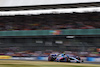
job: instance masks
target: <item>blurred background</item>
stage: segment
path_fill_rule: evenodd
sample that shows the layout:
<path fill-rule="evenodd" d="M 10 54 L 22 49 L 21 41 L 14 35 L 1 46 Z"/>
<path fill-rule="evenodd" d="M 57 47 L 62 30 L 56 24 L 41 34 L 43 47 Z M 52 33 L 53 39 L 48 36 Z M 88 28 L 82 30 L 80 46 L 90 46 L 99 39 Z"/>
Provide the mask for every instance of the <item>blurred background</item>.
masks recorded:
<path fill-rule="evenodd" d="M 54 1 L 49 2 L 45 0 L 42 1 L 38 0 L 38 2 L 33 0 L 28 1 L 28 0 L 13 1 L 11 0 L 0 0 L 0 57 L 1 55 L 0 59 L 16 59 L 16 57 L 19 58 L 31 57 L 32 60 L 34 56 L 36 61 L 37 59 L 37 57 L 43 57 L 42 58 L 42 60 L 48 60 L 43 58 L 47 58 L 51 53 L 60 53 L 65 52 L 65 53 L 70 55 L 71 56 L 80 56 L 86 60 L 87 61 L 96 61 L 100 62 L 100 60 L 96 60 L 98 59 L 100 59 L 100 4 L 99 6 L 100 2 L 99 0 L 79 1 L 78 0 L 76 1 L 71 0 L 67 2 L 68 1 L 62 0 L 64 1 L 59 0 L 58 2 Z M 95 60 L 91 60 L 91 59 L 95 59 Z M 11 56 L 10 57 L 10 58 L 7 57 Z M 40 58 L 38 58 L 39 61 Z"/>

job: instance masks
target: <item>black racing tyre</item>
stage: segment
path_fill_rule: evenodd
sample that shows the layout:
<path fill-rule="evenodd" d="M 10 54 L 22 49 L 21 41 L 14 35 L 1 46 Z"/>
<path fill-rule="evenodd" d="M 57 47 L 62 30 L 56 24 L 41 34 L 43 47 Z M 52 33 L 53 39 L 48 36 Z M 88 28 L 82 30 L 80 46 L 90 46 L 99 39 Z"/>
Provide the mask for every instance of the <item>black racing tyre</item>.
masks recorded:
<path fill-rule="evenodd" d="M 76 63 L 80 63 L 78 60 Z"/>
<path fill-rule="evenodd" d="M 84 62 L 84 60 L 81 61 Z"/>
<path fill-rule="evenodd" d="M 55 59 L 56 58 L 50 57 L 48 57 L 48 61 L 54 61 Z"/>

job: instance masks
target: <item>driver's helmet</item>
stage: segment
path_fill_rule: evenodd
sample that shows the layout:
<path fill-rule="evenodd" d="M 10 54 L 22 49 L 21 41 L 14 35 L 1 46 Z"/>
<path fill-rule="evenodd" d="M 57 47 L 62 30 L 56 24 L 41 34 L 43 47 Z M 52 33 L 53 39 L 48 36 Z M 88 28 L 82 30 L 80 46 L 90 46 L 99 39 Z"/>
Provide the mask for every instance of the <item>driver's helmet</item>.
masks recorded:
<path fill-rule="evenodd" d="M 66 55 L 64 51 L 62 54 L 65 55 Z"/>

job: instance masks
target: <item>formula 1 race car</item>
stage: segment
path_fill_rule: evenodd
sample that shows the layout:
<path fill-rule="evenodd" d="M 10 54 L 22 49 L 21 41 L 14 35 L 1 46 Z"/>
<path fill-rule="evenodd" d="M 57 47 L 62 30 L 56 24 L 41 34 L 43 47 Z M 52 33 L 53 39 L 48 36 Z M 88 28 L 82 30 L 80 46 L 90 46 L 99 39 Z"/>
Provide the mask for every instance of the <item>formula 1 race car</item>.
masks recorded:
<path fill-rule="evenodd" d="M 78 63 L 85 62 L 81 59 L 80 59 L 73 57 L 68 58 L 70 59 L 70 62 L 74 62 Z"/>
<path fill-rule="evenodd" d="M 55 59 L 56 59 L 58 55 L 56 54 L 50 54 L 48 58 L 48 61 L 55 61 Z"/>
<path fill-rule="evenodd" d="M 63 54 L 58 54 L 60 55 L 55 54 L 51 54 L 48 58 L 48 61 L 52 61 L 61 62 L 73 62 L 77 63 L 84 62 L 81 58 L 77 56 L 75 57 L 70 57 L 69 55 Z"/>

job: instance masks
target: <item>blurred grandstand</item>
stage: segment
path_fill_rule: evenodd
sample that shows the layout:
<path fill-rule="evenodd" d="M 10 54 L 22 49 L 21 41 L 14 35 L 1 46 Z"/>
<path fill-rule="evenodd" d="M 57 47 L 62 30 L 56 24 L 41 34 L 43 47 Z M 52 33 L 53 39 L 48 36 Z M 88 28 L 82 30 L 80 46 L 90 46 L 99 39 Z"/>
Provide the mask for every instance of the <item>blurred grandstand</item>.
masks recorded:
<path fill-rule="evenodd" d="M 58 53 L 63 52 L 67 53 L 71 55 L 78 55 L 87 57 L 88 56 L 100 56 L 100 7 L 100 2 L 90 2 L 86 3 L 82 3 L 66 4 L 62 4 L 44 5 L 23 6 L 5 7 L 0 7 L 0 53 L 1 55 L 20 56 L 47 56 L 51 53 L 54 52 Z M 76 11 L 77 8 L 89 8 L 87 7 L 92 7 L 95 9 L 89 10 L 91 9 L 87 10 L 87 9 L 80 12 L 81 11 Z M 64 10 L 64 12 L 59 12 L 60 10 Z M 67 10 L 71 9 L 73 11 L 67 11 Z M 52 12 L 45 12 L 46 10 Z M 38 12 L 39 10 L 39 14 Z M 73 8 L 75 9 L 72 9 Z M 97 8 L 99 9 L 96 9 Z M 57 9 L 59 10 L 56 10 Z M 66 9 L 66 12 L 65 10 Z"/>

